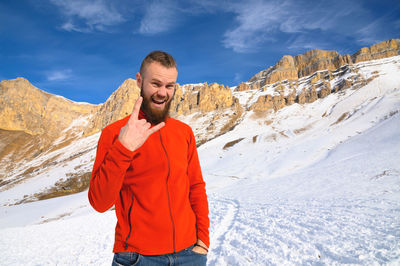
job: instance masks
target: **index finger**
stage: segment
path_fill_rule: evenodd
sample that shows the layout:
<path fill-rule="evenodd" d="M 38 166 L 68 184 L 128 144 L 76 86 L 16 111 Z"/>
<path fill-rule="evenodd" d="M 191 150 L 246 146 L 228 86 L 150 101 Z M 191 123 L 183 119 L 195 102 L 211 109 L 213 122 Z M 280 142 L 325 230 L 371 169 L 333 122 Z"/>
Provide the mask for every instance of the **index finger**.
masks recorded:
<path fill-rule="evenodd" d="M 140 95 L 138 99 L 137 99 L 133 108 L 131 116 L 129 120 L 134 119 L 138 119 L 139 115 L 140 108 L 142 103 L 143 99 Z"/>

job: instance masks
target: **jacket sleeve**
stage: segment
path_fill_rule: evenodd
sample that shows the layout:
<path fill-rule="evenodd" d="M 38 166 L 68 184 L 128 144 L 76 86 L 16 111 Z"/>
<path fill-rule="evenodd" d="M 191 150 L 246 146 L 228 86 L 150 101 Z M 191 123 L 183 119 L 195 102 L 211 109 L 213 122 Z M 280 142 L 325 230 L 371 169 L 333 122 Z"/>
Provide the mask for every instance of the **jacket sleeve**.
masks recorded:
<path fill-rule="evenodd" d="M 202 176 L 198 155 L 196 145 L 195 138 L 192 131 L 190 130 L 189 150 L 188 157 L 188 174 L 190 182 L 190 192 L 189 197 L 191 206 L 196 216 L 197 234 L 198 239 L 202 240 L 208 247 L 210 245 L 209 234 L 209 224 L 210 224 L 208 215 L 209 215 L 208 203 L 205 186 L 205 183 Z"/>
<path fill-rule="evenodd" d="M 114 134 L 106 127 L 102 132 L 98 143 L 96 156 L 90 181 L 88 194 L 89 202 L 96 211 L 101 212 L 105 212 L 114 205 L 122 186 L 126 172 L 129 167 L 134 154 L 134 153 L 123 146 L 118 139 L 118 134 Z"/>

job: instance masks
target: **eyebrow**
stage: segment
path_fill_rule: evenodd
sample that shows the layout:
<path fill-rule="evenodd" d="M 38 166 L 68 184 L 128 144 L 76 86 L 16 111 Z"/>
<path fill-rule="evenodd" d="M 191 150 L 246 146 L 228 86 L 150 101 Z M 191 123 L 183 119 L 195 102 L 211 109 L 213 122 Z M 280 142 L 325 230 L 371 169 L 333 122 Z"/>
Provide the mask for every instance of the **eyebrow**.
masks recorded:
<path fill-rule="evenodd" d="M 157 79 L 154 78 L 150 81 L 152 82 L 156 82 L 163 83 L 163 82 Z M 177 83 L 175 82 L 168 82 L 167 85 L 174 85 Z"/>

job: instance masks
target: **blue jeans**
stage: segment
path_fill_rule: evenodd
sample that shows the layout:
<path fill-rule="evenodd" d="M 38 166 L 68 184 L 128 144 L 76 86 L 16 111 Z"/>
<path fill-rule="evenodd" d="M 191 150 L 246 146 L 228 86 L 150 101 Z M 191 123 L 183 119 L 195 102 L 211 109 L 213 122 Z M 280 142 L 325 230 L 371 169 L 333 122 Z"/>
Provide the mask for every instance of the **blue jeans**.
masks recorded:
<path fill-rule="evenodd" d="M 207 255 L 200 254 L 192 251 L 194 245 L 193 245 L 181 251 L 180 252 L 162 255 L 143 255 L 133 252 L 127 252 L 115 253 L 113 259 L 112 266 L 129 266 L 133 265 L 142 266 L 157 266 L 166 265 L 170 266 L 174 265 L 195 266 L 205 266 L 207 261 Z"/>

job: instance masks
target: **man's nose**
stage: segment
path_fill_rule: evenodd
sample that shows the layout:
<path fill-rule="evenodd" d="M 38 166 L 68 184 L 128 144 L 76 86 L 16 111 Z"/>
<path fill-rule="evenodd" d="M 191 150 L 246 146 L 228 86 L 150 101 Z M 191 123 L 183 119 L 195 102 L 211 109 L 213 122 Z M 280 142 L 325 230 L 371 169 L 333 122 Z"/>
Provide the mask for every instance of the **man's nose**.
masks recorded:
<path fill-rule="evenodd" d="M 165 86 L 160 86 L 157 92 L 158 95 L 162 97 L 166 97 L 167 95 L 167 90 Z"/>

